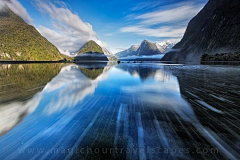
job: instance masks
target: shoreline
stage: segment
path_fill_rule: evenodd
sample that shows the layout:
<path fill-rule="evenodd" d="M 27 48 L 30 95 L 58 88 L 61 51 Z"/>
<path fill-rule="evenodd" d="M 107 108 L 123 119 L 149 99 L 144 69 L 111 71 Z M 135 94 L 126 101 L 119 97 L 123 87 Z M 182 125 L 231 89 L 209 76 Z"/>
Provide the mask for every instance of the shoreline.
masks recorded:
<path fill-rule="evenodd" d="M 0 64 L 20 64 L 35 63 L 72 63 L 75 61 L 0 61 Z"/>

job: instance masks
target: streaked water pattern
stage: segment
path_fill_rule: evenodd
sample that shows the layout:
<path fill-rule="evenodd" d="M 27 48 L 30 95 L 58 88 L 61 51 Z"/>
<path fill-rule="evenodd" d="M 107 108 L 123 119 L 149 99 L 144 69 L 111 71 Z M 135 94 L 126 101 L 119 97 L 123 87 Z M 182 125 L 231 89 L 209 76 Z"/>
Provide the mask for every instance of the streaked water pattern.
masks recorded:
<path fill-rule="evenodd" d="M 1 84 L 1 96 L 15 96 L 19 98 L 6 101 L 1 101 L 0 108 L 0 160 L 22 159 L 142 159 L 235 159 L 240 159 L 240 126 L 239 122 L 240 114 L 240 84 L 240 68 L 236 66 L 182 65 L 169 65 L 158 63 L 90 63 L 81 64 L 63 64 L 60 71 L 47 82 L 42 82 L 21 90 L 25 97 L 21 97 L 16 93 L 10 92 L 4 87 L 15 84 L 26 85 L 22 79 L 11 84 Z M 3 64 L 0 68 L 4 72 L 12 66 Z M 22 72 L 28 64 L 24 64 L 15 72 Z M 1 79 L 12 77 L 6 76 L 2 75 Z"/>

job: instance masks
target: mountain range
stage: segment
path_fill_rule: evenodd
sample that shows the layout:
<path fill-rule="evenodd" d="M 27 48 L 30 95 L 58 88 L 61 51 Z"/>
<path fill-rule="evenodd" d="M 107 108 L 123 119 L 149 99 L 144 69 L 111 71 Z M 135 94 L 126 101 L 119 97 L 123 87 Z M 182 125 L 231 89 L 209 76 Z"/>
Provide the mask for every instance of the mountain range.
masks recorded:
<path fill-rule="evenodd" d="M 214 55 L 218 56 L 219 54 L 226 58 L 224 59 L 229 61 L 233 57 L 240 53 L 240 9 L 239 11 L 240 1 L 238 0 L 209 0 L 202 10 L 190 21 L 188 25 L 185 33 L 183 37 L 180 42 L 173 47 L 173 51 L 167 52 L 161 61 L 185 61 L 200 62 L 202 56 L 205 54 L 204 59 L 208 60 L 208 55 Z"/>
<path fill-rule="evenodd" d="M 91 40 L 81 47 L 75 60 L 88 60 L 88 57 L 95 57 L 91 60 L 106 60 L 114 61 L 118 58 L 123 59 L 127 57 L 137 58 L 158 56 L 158 58 L 163 56 L 162 61 L 178 61 L 176 62 L 185 61 L 199 62 L 202 60 L 217 60 L 232 61 L 240 59 L 240 13 L 239 8 L 240 4 L 240 0 L 209 0 L 202 10 L 189 22 L 185 33 L 180 42 L 175 45 L 169 41 L 157 43 L 152 43 L 146 40 L 142 41 L 141 45 L 132 45 L 129 49 L 119 52 L 114 55 L 105 48 L 100 46 L 95 42 Z M 32 26 L 25 23 L 23 19 L 18 16 L 6 7 L 5 10 L 0 12 L 0 60 L 56 60 L 65 59 L 70 60 L 69 56 L 62 55 L 56 47 L 45 38 Z M 99 59 L 98 56 L 102 57 Z"/>
<path fill-rule="evenodd" d="M 145 40 L 139 45 L 132 45 L 129 49 L 116 53 L 115 56 L 119 58 L 125 58 L 131 56 L 138 56 L 136 57 L 145 56 L 150 56 L 164 54 L 166 50 L 168 50 L 172 48 L 173 45 L 175 44 L 170 41 L 163 42 L 157 43 L 152 43 L 149 41 Z"/>
<path fill-rule="evenodd" d="M 51 60 L 49 61 L 56 60 L 62 60 L 60 59 L 73 60 L 75 57 L 70 57 L 66 55 L 61 54 L 57 48 L 45 38 L 32 26 L 27 24 L 24 20 L 7 8 L 0 12 L 0 60 L 31 60 L 42 61 Z M 90 60 L 94 59 L 98 60 L 115 61 L 118 59 L 105 48 L 101 47 L 94 41 L 91 40 L 79 49 L 78 55 L 82 55 L 84 57 L 80 60 L 89 60 L 89 53 L 95 53 L 90 55 Z M 79 56 L 76 57 L 75 60 L 79 60 Z M 100 59 L 98 57 L 101 54 Z"/>

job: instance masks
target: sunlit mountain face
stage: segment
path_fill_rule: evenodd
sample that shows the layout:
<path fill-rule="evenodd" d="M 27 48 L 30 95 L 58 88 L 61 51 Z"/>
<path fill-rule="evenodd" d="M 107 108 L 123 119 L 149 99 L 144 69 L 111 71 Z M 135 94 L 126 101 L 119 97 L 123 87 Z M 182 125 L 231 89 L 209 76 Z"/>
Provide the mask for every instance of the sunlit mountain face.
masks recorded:
<path fill-rule="evenodd" d="M 104 159 L 108 158 L 125 159 L 165 158 L 176 158 L 189 159 L 202 157 L 207 159 L 213 156 L 219 159 L 229 157 L 235 158 L 239 156 L 237 149 L 239 131 L 236 123 L 239 103 L 237 98 L 238 88 L 227 88 L 223 86 L 230 83 L 237 87 L 239 76 L 229 81 L 229 77 L 240 74 L 238 67 L 231 67 L 225 70 L 221 67 L 215 66 L 203 66 L 167 65 L 156 63 L 119 63 L 103 62 L 101 63 L 84 63 L 63 65 L 57 75 L 30 97 L 23 100 L 16 99 L 0 105 L 0 117 L 1 121 L 0 134 L 0 147 L 5 146 L 0 152 L 1 158 L 6 159 L 32 158 L 55 159 L 97 158 Z M 186 80 L 186 75 L 193 77 Z M 24 68 L 31 66 L 26 64 Z M 208 96 L 202 94 L 204 91 Z M 227 71 L 228 74 L 221 74 Z M 195 150 L 199 154 L 193 153 Z M 34 84 L 32 89 L 36 88 Z"/>

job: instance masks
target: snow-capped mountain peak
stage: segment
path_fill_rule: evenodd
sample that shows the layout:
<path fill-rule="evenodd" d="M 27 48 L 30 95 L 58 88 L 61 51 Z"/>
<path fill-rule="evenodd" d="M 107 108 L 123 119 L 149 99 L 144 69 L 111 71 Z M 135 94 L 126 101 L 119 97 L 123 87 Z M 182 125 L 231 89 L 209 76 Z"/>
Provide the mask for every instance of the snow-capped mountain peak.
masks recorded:
<path fill-rule="evenodd" d="M 155 44 L 161 53 L 165 53 L 175 45 L 172 41 L 168 40 L 166 41 L 156 42 Z"/>

